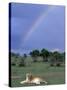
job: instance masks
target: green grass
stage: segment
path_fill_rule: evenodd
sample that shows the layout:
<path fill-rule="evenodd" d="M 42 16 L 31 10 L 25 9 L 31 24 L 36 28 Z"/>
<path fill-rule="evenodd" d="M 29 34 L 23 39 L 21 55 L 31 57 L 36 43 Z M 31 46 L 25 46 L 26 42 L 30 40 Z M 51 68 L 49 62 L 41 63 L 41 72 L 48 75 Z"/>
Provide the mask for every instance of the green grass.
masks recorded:
<path fill-rule="evenodd" d="M 26 84 L 28 85 L 24 84 L 26 85 L 21 85 L 20 82 L 25 79 L 25 77 L 26 73 L 31 72 L 33 75 L 43 77 L 43 79 L 45 79 L 48 83 L 48 85 L 59 84 L 64 84 L 65 82 L 65 67 L 64 66 L 56 67 L 49 67 L 51 66 L 47 63 L 43 62 L 35 62 L 37 63 L 32 63 L 32 65 L 24 67 L 12 66 L 11 69 L 11 74 L 12 72 L 11 79 L 11 86 L 14 87 L 27 86 L 33 86 L 33 84 L 28 84 L 30 85 Z M 43 85 L 45 84 L 40 84 Z"/>

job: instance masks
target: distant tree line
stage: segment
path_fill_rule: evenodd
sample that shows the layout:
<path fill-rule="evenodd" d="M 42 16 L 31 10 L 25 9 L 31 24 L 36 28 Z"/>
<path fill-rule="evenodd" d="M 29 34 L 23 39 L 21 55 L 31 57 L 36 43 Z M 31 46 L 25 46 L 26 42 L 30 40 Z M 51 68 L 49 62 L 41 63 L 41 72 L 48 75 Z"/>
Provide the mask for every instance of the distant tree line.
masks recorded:
<path fill-rule="evenodd" d="M 25 59 L 27 56 L 25 53 L 22 57 L 20 54 L 18 54 L 11 52 L 11 64 L 14 66 L 23 66 L 24 68 L 25 64 Z"/>
<path fill-rule="evenodd" d="M 57 51 L 52 52 L 47 50 L 48 49 L 44 49 L 44 47 L 41 51 L 37 50 L 34 50 L 29 53 L 30 57 L 31 56 L 34 63 L 38 62 L 38 57 L 42 57 L 42 62 L 49 62 L 50 66 L 61 66 L 62 63 L 65 63 L 65 52 L 61 53 Z M 22 66 L 26 66 L 25 59 L 27 58 L 27 54 L 25 54 L 21 56 L 18 54 L 16 54 L 12 52 L 11 55 L 11 62 L 12 60 L 11 64 L 13 65 Z"/>

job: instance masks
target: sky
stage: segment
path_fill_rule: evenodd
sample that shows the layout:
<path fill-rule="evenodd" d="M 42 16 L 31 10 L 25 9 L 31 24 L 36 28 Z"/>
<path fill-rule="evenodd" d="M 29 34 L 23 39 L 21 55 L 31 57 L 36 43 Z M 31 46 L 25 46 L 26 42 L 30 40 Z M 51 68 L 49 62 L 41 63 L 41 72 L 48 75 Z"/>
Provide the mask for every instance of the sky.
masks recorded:
<path fill-rule="evenodd" d="M 19 53 L 28 53 L 32 50 L 37 49 L 41 50 L 43 48 L 50 50 L 54 50 L 63 51 L 65 50 L 65 23 L 65 7 L 63 6 L 52 5 L 38 4 L 32 4 L 16 3 L 12 3 L 11 6 L 11 51 Z"/>

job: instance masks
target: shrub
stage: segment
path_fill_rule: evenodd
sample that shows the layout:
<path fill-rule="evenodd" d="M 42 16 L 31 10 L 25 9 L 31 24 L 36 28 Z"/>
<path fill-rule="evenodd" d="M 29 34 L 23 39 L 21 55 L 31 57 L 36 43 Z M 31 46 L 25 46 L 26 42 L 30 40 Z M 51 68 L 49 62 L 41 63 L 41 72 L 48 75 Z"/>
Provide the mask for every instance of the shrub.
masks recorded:
<path fill-rule="evenodd" d="M 60 67 L 62 65 L 59 63 L 57 63 L 56 66 Z"/>
<path fill-rule="evenodd" d="M 18 66 L 22 67 L 23 66 L 24 68 L 25 64 L 20 63 Z"/>
<path fill-rule="evenodd" d="M 50 66 L 54 66 L 54 64 L 50 64 Z"/>
<path fill-rule="evenodd" d="M 18 62 L 19 65 L 17 66 L 23 66 L 24 68 L 25 64 L 25 60 L 22 56 L 20 59 L 19 57 L 19 64 Z"/>
<path fill-rule="evenodd" d="M 16 64 L 15 63 L 11 63 L 11 65 L 15 66 Z"/>

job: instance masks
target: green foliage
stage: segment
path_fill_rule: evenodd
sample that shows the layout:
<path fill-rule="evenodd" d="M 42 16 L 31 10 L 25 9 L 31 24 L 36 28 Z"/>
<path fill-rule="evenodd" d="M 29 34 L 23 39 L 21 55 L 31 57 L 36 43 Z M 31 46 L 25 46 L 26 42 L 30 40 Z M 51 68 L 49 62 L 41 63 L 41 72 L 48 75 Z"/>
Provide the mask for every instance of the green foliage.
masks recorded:
<path fill-rule="evenodd" d="M 50 66 L 54 66 L 53 62 L 52 64 L 51 62 Z"/>
<path fill-rule="evenodd" d="M 60 67 L 61 65 L 62 64 L 58 62 L 56 65 L 56 66 Z"/>
<path fill-rule="evenodd" d="M 62 62 L 66 63 L 65 62 L 65 52 L 63 52 L 62 54 L 61 52 L 61 56 L 62 58 L 61 57 Z"/>
<path fill-rule="evenodd" d="M 33 61 L 33 62 L 37 62 L 37 58 L 39 55 L 39 50 L 32 50 L 34 51 L 30 52 L 31 57 L 32 55 Z"/>
<path fill-rule="evenodd" d="M 25 59 L 18 54 L 12 53 L 11 56 L 11 65 L 16 66 L 25 66 Z"/>
<path fill-rule="evenodd" d="M 24 53 L 23 57 L 26 58 L 27 56 L 28 55 Z"/>
<path fill-rule="evenodd" d="M 59 51 L 51 52 L 45 49 L 40 50 L 42 51 L 36 50 L 34 50 L 30 52 L 30 55 L 32 59 L 33 62 L 43 62 L 41 61 L 45 62 L 46 62 L 46 61 L 50 63 L 50 67 L 52 64 L 54 66 L 58 66 L 57 63 L 63 64 L 62 63 L 66 64 L 65 63 L 65 52 L 61 53 L 57 52 Z M 12 52 L 11 55 L 11 63 L 14 67 L 15 65 L 18 66 L 24 66 L 33 64 L 29 61 L 31 60 L 27 60 L 27 57 L 30 57 L 26 55 L 28 54 L 25 54 L 24 52 L 23 56 L 19 56 L 21 55 L 17 53 L 17 54 Z M 27 61 L 28 61 L 28 62 L 27 63 Z M 62 65 L 60 65 L 60 66 L 61 66 Z"/>
<path fill-rule="evenodd" d="M 23 57 L 19 57 L 17 61 L 17 64 L 15 65 L 19 66 L 23 66 L 24 68 L 25 64 L 25 59 Z"/>
<path fill-rule="evenodd" d="M 43 61 L 48 61 L 49 51 L 45 49 L 42 49 L 40 54 L 43 58 Z"/>
<path fill-rule="evenodd" d="M 32 50 L 34 51 L 30 52 L 30 54 L 32 57 L 36 57 L 39 56 L 39 50 Z"/>
<path fill-rule="evenodd" d="M 49 59 L 50 57 L 50 65 L 53 64 L 53 66 L 61 66 L 61 64 L 62 64 L 64 60 L 63 57 L 64 57 L 63 54 L 56 51 L 55 52 L 51 52 Z"/>

